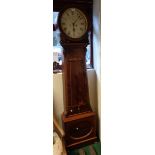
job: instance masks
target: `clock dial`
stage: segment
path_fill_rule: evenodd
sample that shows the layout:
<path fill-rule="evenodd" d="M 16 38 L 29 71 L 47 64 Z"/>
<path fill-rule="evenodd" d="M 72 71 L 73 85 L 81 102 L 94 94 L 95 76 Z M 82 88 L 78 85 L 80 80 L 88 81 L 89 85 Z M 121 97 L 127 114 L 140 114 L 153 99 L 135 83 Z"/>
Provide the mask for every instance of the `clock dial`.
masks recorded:
<path fill-rule="evenodd" d="M 64 11 L 61 17 L 60 21 L 60 25 L 62 30 L 65 34 L 71 38 L 79 38 L 83 36 L 86 32 L 88 27 L 88 24 L 87 19 L 84 13 L 80 10 L 76 8 L 68 8 L 68 9 Z"/>

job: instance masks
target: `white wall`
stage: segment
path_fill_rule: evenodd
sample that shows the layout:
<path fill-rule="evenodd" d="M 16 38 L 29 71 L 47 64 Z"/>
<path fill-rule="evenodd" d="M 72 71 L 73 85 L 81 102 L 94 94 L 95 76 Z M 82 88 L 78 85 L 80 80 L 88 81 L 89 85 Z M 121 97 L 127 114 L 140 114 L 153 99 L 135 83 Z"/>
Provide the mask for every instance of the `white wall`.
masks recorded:
<path fill-rule="evenodd" d="M 58 74 L 53 74 L 53 101 L 54 99 L 53 104 L 54 104 L 53 107 L 54 113 L 56 116 L 60 124 L 61 125 L 62 125 L 61 118 L 61 116 L 64 110 L 63 97 L 63 88 L 62 77 L 62 73 L 56 73 Z M 93 110 L 93 111 L 97 112 L 97 102 L 96 85 L 96 74 L 94 69 L 88 69 L 87 71 L 88 81 L 89 89 L 90 103 Z"/>
<path fill-rule="evenodd" d="M 97 93 L 98 111 L 99 127 L 100 129 L 101 116 L 101 110 L 100 112 L 101 106 L 101 50 L 100 46 L 101 38 L 101 28 L 100 15 L 101 11 L 100 7 L 101 5 L 100 0 L 95 0 L 93 6 L 93 48 L 94 54 L 93 52 L 94 56 L 94 68 L 96 72 L 97 82 Z M 100 130 L 99 131 L 99 137 L 100 135 Z"/>

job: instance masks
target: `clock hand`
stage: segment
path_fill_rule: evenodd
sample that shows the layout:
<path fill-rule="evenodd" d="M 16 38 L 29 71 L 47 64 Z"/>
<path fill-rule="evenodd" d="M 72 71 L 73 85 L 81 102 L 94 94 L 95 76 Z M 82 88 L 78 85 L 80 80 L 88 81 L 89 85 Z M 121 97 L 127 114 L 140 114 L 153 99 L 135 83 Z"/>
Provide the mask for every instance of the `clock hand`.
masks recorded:
<path fill-rule="evenodd" d="M 72 23 L 73 27 L 73 36 L 75 36 L 75 24 L 78 20 L 80 17 L 79 15 L 78 18 Z"/>
<path fill-rule="evenodd" d="M 74 23 L 72 23 L 73 27 L 73 31 L 75 31 Z"/>
<path fill-rule="evenodd" d="M 80 18 L 80 14 L 77 19 L 73 22 L 75 24 L 78 20 Z"/>
<path fill-rule="evenodd" d="M 75 37 L 75 30 L 74 23 L 72 23 L 73 27 L 73 34 Z"/>

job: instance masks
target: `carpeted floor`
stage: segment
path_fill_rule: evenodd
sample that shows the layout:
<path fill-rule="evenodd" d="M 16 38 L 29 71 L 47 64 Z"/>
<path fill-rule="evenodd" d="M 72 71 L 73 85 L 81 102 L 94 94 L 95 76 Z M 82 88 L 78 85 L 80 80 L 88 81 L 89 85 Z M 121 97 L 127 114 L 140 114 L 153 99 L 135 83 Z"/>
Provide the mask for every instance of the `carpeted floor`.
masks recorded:
<path fill-rule="evenodd" d="M 96 142 L 96 143 L 83 147 L 78 149 L 72 150 L 71 149 L 68 153 L 68 155 L 101 155 L 101 146 L 100 142 Z"/>

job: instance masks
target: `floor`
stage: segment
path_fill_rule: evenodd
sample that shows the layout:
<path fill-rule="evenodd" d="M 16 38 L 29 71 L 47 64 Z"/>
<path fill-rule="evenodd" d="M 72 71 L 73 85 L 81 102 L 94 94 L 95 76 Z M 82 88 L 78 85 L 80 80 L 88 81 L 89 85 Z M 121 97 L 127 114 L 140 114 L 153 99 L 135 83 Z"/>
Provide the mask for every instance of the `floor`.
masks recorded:
<path fill-rule="evenodd" d="M 83 147 L 78 149 L 72 150 L 71 149 L 68 153 L 68 155 L 101 155 L 101 146 L 100 142 L 96 142 L 96 143 Z"/>

